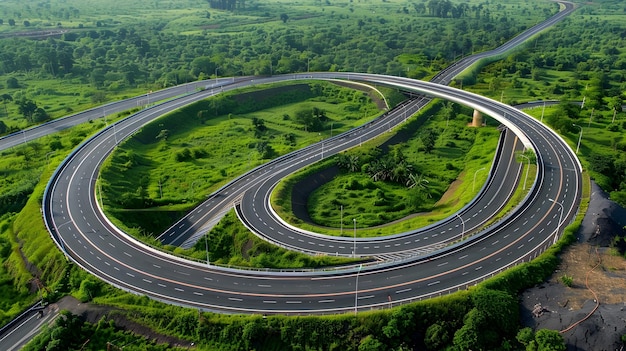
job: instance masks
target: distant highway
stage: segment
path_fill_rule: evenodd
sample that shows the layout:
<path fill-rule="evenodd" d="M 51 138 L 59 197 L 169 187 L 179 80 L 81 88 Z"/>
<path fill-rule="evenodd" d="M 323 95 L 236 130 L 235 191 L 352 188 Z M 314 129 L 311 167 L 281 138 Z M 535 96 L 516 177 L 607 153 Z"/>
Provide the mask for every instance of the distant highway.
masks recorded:
<path fill-rule="evenodd" d="M 160 101 L 179 97 L 195 93 L 199 90 L 220 88 L 220 86 L 234 82 L 240 78 L 233 78 L 223 78 L 189 83 L 152 92 L 148 92 L 143 95 L 107 104 L 68 116 L 50 121 L 6 136 L 0 137 L 0 151 L 26 143 L 44 136 L 64 130 L 80 124 L 101 119 L 106 122 L 107 120 L 106 116 L 136 108 L 146 108 Z"/>

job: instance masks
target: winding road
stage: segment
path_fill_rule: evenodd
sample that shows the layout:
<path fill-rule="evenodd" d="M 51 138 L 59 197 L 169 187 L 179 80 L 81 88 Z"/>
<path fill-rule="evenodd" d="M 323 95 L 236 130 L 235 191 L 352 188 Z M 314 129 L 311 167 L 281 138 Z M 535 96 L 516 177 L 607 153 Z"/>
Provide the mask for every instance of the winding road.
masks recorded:
<path fill-rule="evenodd" d="M 556 134 L 529 116 L 510 106 L 464 91 L 437 84 L 396 77 L 357 73 L 306 73 L 255 79 L 247 78 L 181 97 L 146 109 L 104 130 L 78 147 L 58 168 L 45 191 L 43 205 L 44 220 L 53 238 L 68 257 L 87 271 L 120 288 L 167 302 L 209 310 L 251 313 L 332 313 L 382 308 L 464 289 L 510 267 L 534 258 L 554 242 L 563 226 L 575 216 L 579 205 L 581 189 L 581 167 L 570 147 Z M 508 128 L 509 148 L 492 173 L 492 178 L 502 180 L 487 183 L 477 200 L 457 215 L 430 228 L 379 239 L 357 240 L 356 250 L 359 255 L 395 255 L 399 252 L 409 253 L 371 265 L 334 269 L 291 272 L 263 270 L 258 271 L 224 268 L 186 260 L 161 252 L 131 238 L 111 224 L 101 210 L 95 195 L 99 167 L 118 142 L 158 116 L 214 94 L 252 84 L 301 79 L 348 80 L 395 87 L 402 90 L 442 98 L 469 106 L 497 119 Z M 238 178 L 220 190 L 176 225 L 174 237 L 187 238 L 219 212 L 237 203 L 247 224 L 278 241 L 292 229 L 295 241 L 283 243 L 303 250 L 332 253 L 331 247 L 316 245 L 313 251 L 295 237 L 328 240 L 322 236 L 288 227 L 273 215 L 276 225 L 283 225 L 282 229 L 260 229 L 264 216 L 255 224 L 255 211 L 269 213 L 266 195 L 281 175 L 347 148 L 353 147 L 404 122 L 407 113 L 397 109 L 370 125 L 366 125 L 324 142 L 276 159 Z M 516 184 L 515 162 L 505 157 L 522 148 L 533 149 L 537 155 L 537 178 L 525 201 L 505 218 L 463 241 L 436 247 L 423 254 L 424 242 L 435 234 L 459 239 L 473 222 L 482 222 L 499 208 L 489 201 Z M 346 244 L 341 255 L 354 255 L 354 248 Z M 409 110 L 419 108 L 419 102 L 413 102 Z M 498 169 L 506 169 L 501 178 L 497 178 Z M 512 171 L 514 181 L 505 175 Z"/>

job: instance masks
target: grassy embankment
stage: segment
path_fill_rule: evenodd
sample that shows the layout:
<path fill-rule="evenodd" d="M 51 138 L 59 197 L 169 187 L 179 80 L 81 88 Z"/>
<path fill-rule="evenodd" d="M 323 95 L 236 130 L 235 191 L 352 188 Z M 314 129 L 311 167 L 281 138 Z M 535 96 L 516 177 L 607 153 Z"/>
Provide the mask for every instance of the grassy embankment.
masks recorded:
<path fill-rule="evenodd" d="M 133 235 L 155 245 L 154 235 L 159 234 L 186 211 L 192 208 L 209 194 L 236 176 L 273 158 L 318 141 L 330 135 L 346 131 L 371 119 L 379 111 L 366 93 L 328 83 L 315 82 L 308 84 L 272 85 L 263 91 L 253 88 L 228 94 L 189 106 L 153 122 L 122 144 L 103 166 L 101 180 L 104 208 L 115 223 Z M 273 251 L 273 246 L 259 241 L 231 217 L 226 217 L 227 226 L 221 225 L 208 234 L 211 238 L 209 249 L 212 263 L 275 268 L 296 268 L 303 264 L 308 267 L 339 263 L 335 258 L 305 258 L 283 250 Z M 186 251 L 179 248 L 171 248 L 174 252 L 201 260 L 207 259 L 203 242 L 195 249 Z M 315 117 L 315 111 L 324 113 Z"/>
<path fill-rule="evenodd" d="M 397 233 L 427 225 L 451 215 L 470 201 L 480 189 L 488 176 L 499 134 L 493 127 L 481 128 L 469 128 L 471 110 L 463 109 L 453 114 L 446 104 L 442 110 L 442 102 L 431 105 L 409 120 L 388 143 L 390 135 L 385 135 L 346 152 L 349 157 L 353 155 L 361 159 L 371 158 L 372 154 L 379 156 L 379 146 L 381 145 L 405 156 L 420 182 L 410 189 L 405 185 L 388 182 L 374 181 L 366 174 L 357 172 L 344 172 L 314 192 L 308 203 L 312 219 L 319 225 L 304 222 L 294 216 L 291 206 L 291 194 L 293 186 L 306 177 L 322 169 L 335 165 L 335 158 L 312 168 L 301 171 L 282 181 L 272 195 L 274 207 L 282 218 L 293 224 L 305 229 L 332 235 L 340 235 L 341 219 L 343 214 L 344 235 L 353 236 L 353 218 L 357 218 L 357 236 L 377 236 Z M 432 152 L 425 152 L 420 134 L 427 129 L 438 131 L 438 136 Z"/>
<path fill-rule="evenodd" d="M 85 124 L 3 151 L 0 160 L 0 168 L 3 175 L 0 190 L 3 215 L 0 220 L 0 278 L 3 283 L 0 304 L 0 325 L 5 322 L 38 297 L 54 295 L 55 290 L 61 294 L 68 292 L 67 288 L 59 286 L 59 282 L 65 276 L 69 277 L 68 265 L 63 256 L 52 240 L 43 222 L 40 209 L 44 189 L 53 171 L 64 157 L 87 136 L 94 133 L 103 127 L 105 123 L 99 122 Z M 76 279 L 78 285 L 83 277 Z"/>

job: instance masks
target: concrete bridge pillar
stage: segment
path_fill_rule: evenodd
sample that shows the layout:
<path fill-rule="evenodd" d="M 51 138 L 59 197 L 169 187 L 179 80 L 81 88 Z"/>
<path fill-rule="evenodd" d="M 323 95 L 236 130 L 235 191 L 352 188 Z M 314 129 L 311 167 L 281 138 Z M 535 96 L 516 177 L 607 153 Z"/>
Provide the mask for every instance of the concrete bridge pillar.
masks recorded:
<path fill-rule="evenodd" d="M 476 127 L 481 127 L 483 124 L 483 119 L 482 114 L 480 111 L 476 110 L 474 110 L 473 115 L 473 120 L 471 126 Z"/>

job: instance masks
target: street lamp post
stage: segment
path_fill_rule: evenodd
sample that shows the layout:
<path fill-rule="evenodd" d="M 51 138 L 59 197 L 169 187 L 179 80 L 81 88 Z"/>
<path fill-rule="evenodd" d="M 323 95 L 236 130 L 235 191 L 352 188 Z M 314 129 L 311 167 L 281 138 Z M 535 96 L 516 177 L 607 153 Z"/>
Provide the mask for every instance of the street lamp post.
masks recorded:
<path fill-rule="evenodd" d="M 353 251 L 353 257 L 356 257 L 356 222 L 357 222 L 355 218 L 353 218 L 354 228 L 354 232 L 353 236 L 354 238 Z"/>
<path fill-rule="evenodd" d="M 480 171 L 485 170 L 485 167 L 483 167 L 475 171 L 473 179 L 473 191 L 475 191 L 475 184 L 477 173 Z"/>
<path fill-rule="evenodd" d="M 555 231 L 555 235 L 554 244 L 556 244 L 558 236 L 558 234 L 561 224 L 562 220 L 563 212 L 564 211 L 562 203 L 558 202 L 555 200 L 551 198 L 548 199 L 548 200 L 560 206 L 560 214 L 559 221 L 557 225 L 557 227 Z"/>
<path fill-rule="evenodd" d="M 523 190 L 527 189 L 526 188 L 527 179 L 529 171 L 530 165 L 530 158 L 526 155 L 520 153 L 519 155 L 527 159 L 527 167 L 524 181 L 523 186 Z"/>
<path fill-rule="evenodd" d="M 583 129 L 582 127 L 576 124 L 573 124 L 573 126 L 580 128 L 580 133 L 576 149 L 576 153 L 577 155 L 580 147 L 582 137 Z"/>
<path fill-rule="evenodd" d="M 456 214 L 456 215 L 460 220 L 462 224 L 462 227 L 461 240 L 465 239 L 464 238 L 465 228 L 465 224 L 463 219 L 462 218 L 459 214 Z"/>

